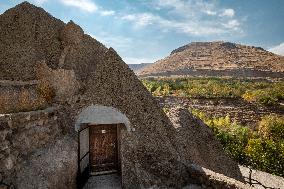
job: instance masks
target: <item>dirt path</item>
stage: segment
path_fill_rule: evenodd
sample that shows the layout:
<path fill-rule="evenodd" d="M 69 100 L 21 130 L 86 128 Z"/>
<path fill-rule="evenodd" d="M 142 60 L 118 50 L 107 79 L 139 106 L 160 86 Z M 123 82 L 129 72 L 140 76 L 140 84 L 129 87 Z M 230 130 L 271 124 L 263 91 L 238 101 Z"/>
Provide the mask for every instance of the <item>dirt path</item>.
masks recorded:
<path fill-rule="evenodd" d="M 251 184 L 257 189 L 264 189 L 265 187 L 267 188 L 284 189 L 284 178 L 277 176 L 264 172 L 252 169 L 251 172 L 251 183 L 255 183 L 256 184 Z M 250 169 L 246 167 L 240 165 L 239 167 L 242 174 L 245 178 L 245 179 L 249 184 L 250 170 Z"/>
<path fill-rule="evenodd" d="M 109 175 L 93 176 L 89 178 L 88 182 L 86 184 L 83 189 L 121 189 L 121 179 L 119 175 L 115 174 L 111 174 Z"/>

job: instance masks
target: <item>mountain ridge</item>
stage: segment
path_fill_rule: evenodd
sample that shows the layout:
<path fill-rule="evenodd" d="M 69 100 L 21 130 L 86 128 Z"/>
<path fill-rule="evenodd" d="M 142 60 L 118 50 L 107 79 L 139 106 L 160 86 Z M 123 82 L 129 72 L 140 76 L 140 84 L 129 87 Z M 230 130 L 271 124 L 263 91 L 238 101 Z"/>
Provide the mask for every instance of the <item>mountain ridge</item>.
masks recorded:
<path fill-rule="evenodd" d="M 165 75 L 166 73 L 176 75 L 186 75 L 186 70 L 189 70 L 187 75 L 192 75 L 195 70 L 210 71 L 221 71 L 227 70 L 231 71 L 238 70 L 245 70 L 260 72 L 284 72 L 284 57 L 265 50 L 260 47 L 250 46 L 229 42 L 218 41 L 214 42 L 192 42 L 186 45 L 180 47 L 172 51 L 170 55 L 139 71 L 138 75 L 142 76 L 161 75 Z M 248 77 L 252 76 L 255 74 L 247 74 Z M 201 74 L 202 76 L 207 74 Z"/>

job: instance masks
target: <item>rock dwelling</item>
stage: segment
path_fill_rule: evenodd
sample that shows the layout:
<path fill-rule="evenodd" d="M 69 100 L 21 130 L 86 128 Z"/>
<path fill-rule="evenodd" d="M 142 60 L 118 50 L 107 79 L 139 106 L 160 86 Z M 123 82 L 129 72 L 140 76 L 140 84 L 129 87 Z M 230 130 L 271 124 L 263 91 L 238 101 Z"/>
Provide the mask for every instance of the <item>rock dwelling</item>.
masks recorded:
<path fill-rule="evenodd" d="M 230 159 L 223 153 L 221 145 L 215 140 L 209 129 L 198 120 L 185 113 L 191 121 L 189 125 L 174 127 L 178 123 L 172 124 L 155 100 L 114 50 L 106 47 L 95 39 L 85 34 L 81 28 L 71 21 L 66 24 L 50 15 L 42 9 L 28 3 L 24 2 L 0 15 L 0 114 L 0 171 L 3 179 L 1 185 L 12 185 L 16 188 L 24 189 L 37 188 L 55 188 L 62 189 L 81 188 L 89 177 L 101 174 L 116 173 L 120 176 L 122 188 L 181 188 L 192 185 L 208 188 L 247 188 L 244 184 L 237 164 Z"/>

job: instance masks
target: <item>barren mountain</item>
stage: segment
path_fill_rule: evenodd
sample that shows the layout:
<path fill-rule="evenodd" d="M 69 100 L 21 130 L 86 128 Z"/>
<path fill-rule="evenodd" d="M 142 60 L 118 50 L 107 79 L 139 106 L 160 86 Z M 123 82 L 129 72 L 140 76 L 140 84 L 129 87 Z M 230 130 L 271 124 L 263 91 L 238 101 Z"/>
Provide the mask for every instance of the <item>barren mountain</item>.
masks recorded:
<path fill-rule="evenodd" d="M 270 77 L 275 78 L 280 77 L 284 77 L 284 57 L 269 52 L 260 47 L 248 46 L 227 42 L 193 42 L 189 44 L 173 50 L 169 56 L 150 65 L 139 71 L 138 75 L 144 76 L 167 75 L 173 75 L 212 76 L 257 77 Z"/>

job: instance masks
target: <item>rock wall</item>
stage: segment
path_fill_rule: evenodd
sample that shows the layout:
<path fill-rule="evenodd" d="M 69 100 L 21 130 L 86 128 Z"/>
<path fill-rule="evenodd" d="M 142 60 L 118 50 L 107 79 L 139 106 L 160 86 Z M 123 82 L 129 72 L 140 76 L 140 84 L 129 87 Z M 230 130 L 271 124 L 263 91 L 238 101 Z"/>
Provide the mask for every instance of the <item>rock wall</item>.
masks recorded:
<path fill-rule="evenodd" d="M 51 107 L 47 109 L 38 111 L 8 114 L 1 114 L 0 117 L 0 172 L 4 172 L 4 176 L 12 180 L 16 178 L 15 173 L 19 170 L 23 163 L 29 160 L 31 155 L 36 151 L 49 145 L 61 134 L 61 130 L 57 121 L 57 117 L 54 113 L 54 111 Z"/>
<path fill-rule="evenodd" d="M 4 80 L 6 81 L 0 81 L 0 113 L 5 113 L 29 111 L 35 110 L 42 109 L 46 108 L 48 106 L 48 102 L 47 101 L 42 94 L 39 86 L 39 82 L 37 81 L 22 82 L 16 81 L 10 81 Z"/>
<path fill-rule="evenodd" d="M 16 174 L 16 181 L 14 181 L 16 187 L 20 189 L 59 189 L 76 189 L 76 180 L 74 179 L 77 175 L 77 142 L 72 138 L 65 136 L 53 142 L 47 148 L 37 150 L 36 152 L 29 156 L 29 158 L 21 167 Z"/>
<path fill-rule="evenodd" d="M 73 70 L 59 69 L 54 70 L 50 68 L 46 65 L 45 61 L 41 62 L 38 62 L 38 63 L 35 70 L 37 78 L 39 81 L 38 89 L 40 94 L 46 99 L 46 101 L 52 102 L 53 101 L 66 101 L 69 97 L 74 95 L 78 90 L 80 85 L 78 81 L 76 79 L 75 74 Z"/>

